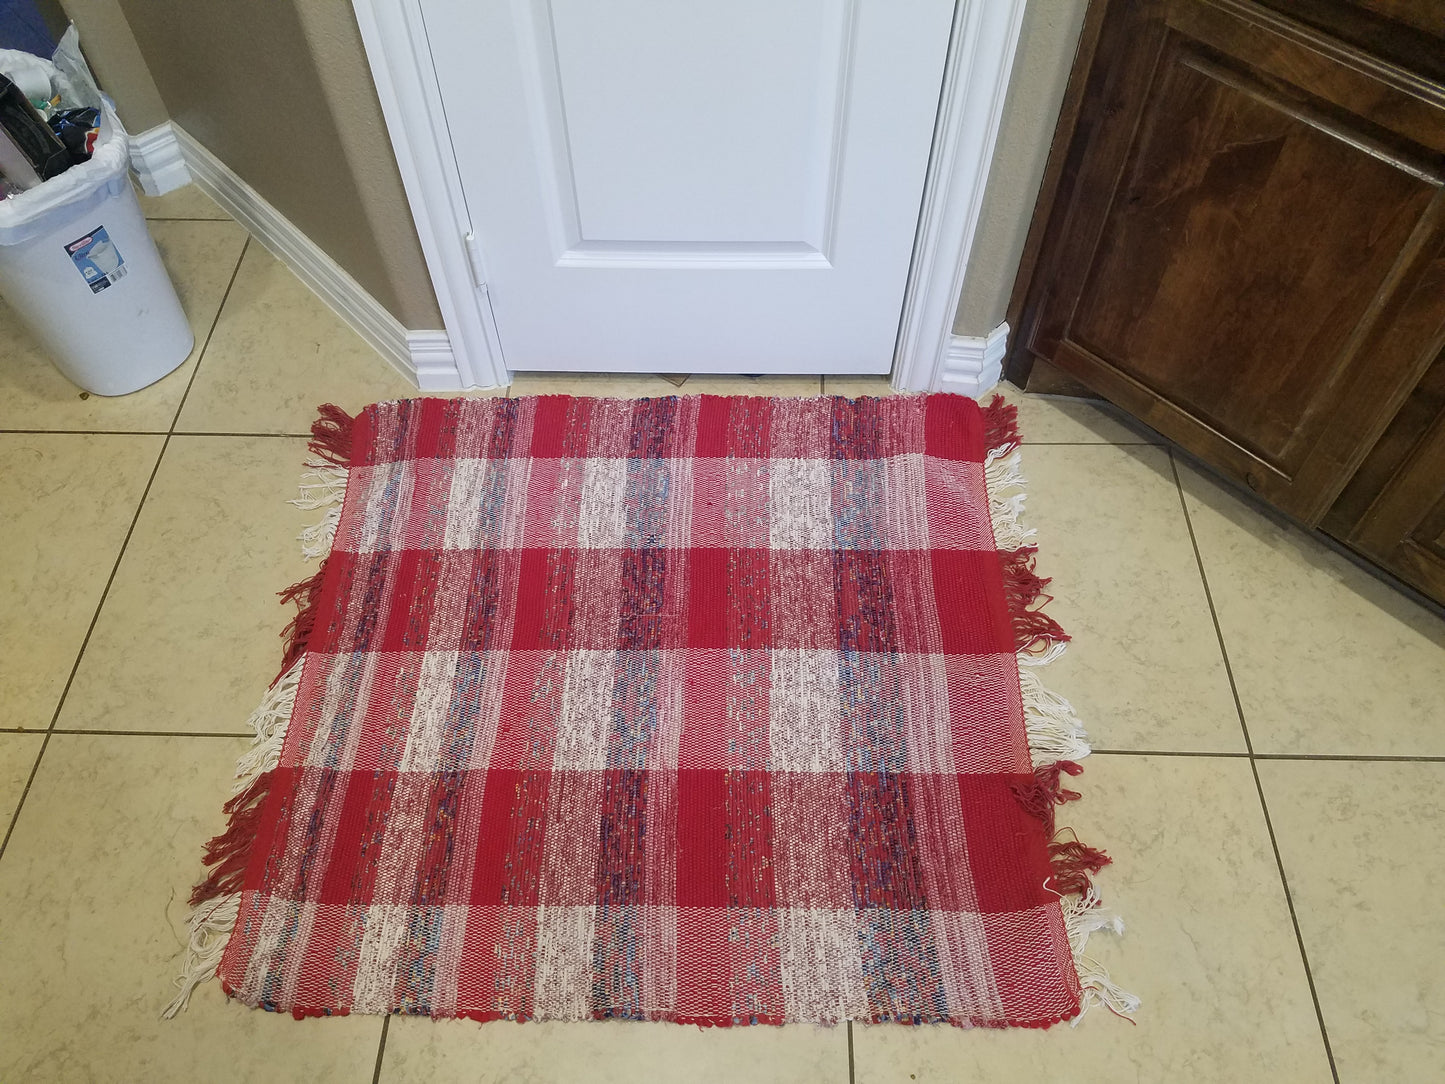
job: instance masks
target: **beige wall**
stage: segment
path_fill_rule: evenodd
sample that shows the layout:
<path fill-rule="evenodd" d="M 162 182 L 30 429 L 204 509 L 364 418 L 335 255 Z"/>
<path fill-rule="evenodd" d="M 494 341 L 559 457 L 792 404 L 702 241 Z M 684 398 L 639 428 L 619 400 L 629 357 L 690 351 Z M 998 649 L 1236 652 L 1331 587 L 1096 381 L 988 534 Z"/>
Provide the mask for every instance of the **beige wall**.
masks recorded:
<path fill-rule="evenodd" d="M 349 3 L 334 0 L 118 0 L 170 117 L 209 149 L 326 252 L 409 329 L 440 328 L 442 324 Z M 113 0 L 64 0 L 69 5 L 115 5 Z M 118 100 L 125 88 L 112 86 L 97 65 L 97 73 Z"/>
<path fill-rule="evenodd" d="M 98 83 L 115 101 L 122 122 L 132 133 L 139 133 L 164 122 L 168 117 L 166 107 L 118 0 L 62 0 L 61 6 L 80 34 L 82 49 Z"/>
<path fill-rule="evenodd" d="M 995 153 L 989 175 L 979 223 L 955 319 L 954 333 L 982 337 L 1003 321 L 1029 225 L 1088 0 L 1028 0 Z"/>

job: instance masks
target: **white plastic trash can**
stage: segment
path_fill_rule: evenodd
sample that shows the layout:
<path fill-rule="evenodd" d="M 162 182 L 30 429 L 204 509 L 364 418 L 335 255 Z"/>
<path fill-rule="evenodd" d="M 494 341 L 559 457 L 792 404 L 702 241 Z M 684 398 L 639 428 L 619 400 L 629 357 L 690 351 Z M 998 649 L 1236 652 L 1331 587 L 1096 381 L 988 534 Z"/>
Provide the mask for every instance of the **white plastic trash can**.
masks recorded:
<path fill-rule="evenodd" d="M 151 237 L 128 175 L 128 139 L 107 101 L 101 110 L 100 131 L 92 157 L 34 188 L 0 202 L 0 292 L 66 376 L 80 387 L 98 395 L 117 396 L 141 389 L 179 367 L 190 354 L 195 338 Z"/>

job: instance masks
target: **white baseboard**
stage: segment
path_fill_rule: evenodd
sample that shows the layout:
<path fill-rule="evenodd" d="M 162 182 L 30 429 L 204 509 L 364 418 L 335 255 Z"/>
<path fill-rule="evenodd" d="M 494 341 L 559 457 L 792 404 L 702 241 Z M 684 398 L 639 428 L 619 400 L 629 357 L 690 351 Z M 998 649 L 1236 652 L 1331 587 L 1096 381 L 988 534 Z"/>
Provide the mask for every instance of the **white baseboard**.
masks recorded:
<path fill-rule="evenodd" d="M 167 122 L 130 137 L 130 154 L 131 168 L 145 193 L 150 196 L 163 195 L 191 183 L 191 176 L 171 123 Z"/>
<path fill-rule="evenodd" d="M 409 330 L 324 251 L 184 129 L 172 122 L 145 133 L 164 162 L 175 159 L 193 182 L 242 225 L 400 373 L 424 390 L 457 390 L 463 386 L 446 330 Z"/>
<path fill-rule="evenodd" d="M 951 336 L 947 348 L 945 358 L 939 373 L 936 390 L 956 393 L 978 398 L 996 386 L 1001 378 L 1002 364 L 1006 352 L 1008 325 L 1004 322 L 986 336 Z"/>
<path fill-rule="evenodd" d="M 463 389 L 463 385 L 453 347 L 448 333 L 442 330 L 407 331 L 407 341 L 411 360 L 414 367 L 414 378 L 422 391 L 455 391 Z"/>

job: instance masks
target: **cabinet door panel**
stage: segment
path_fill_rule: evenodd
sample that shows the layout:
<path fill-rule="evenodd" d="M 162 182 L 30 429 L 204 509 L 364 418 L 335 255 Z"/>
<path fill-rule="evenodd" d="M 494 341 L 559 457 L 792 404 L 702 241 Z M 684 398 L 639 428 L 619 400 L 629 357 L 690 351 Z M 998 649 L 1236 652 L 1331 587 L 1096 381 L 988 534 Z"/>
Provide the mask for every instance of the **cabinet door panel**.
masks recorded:
<path fill-rule="evenodd" d="M 1445 319 L 1445 203 L 1442 193 L 1445 104 L 1408 79 L 1263 10 L 1232 0 L 1123 5 L 1109 12 L 1128 32 L 1105 33 L 1107 76 L 1094 81 L 1096 126 L 1066 187 L 1047 293 L 1029 330 L 1029 347 L 1308 523 L 1317 521 L 1431 357 Z"/>
<path fill-rule="evenodd" d="M 1441 415 L 1399 474 L 1387 485 L 1349 539 L 1353 545 L 1432 597 L 1445 603 L 1445 414 Z"/>

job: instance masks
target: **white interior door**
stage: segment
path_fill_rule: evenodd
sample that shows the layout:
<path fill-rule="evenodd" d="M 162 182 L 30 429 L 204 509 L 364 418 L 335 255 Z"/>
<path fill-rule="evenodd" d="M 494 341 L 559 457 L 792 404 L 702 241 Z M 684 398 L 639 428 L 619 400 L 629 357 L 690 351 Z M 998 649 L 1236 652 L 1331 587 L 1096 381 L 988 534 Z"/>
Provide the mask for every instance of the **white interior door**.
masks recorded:
<path fill-rule="evenodd" d="M 950 0 L 420 0 L 438 83 L 506 365 L 514 370 L 788 373 L 886 373 L 892 363 L 954 11 Z"/>

